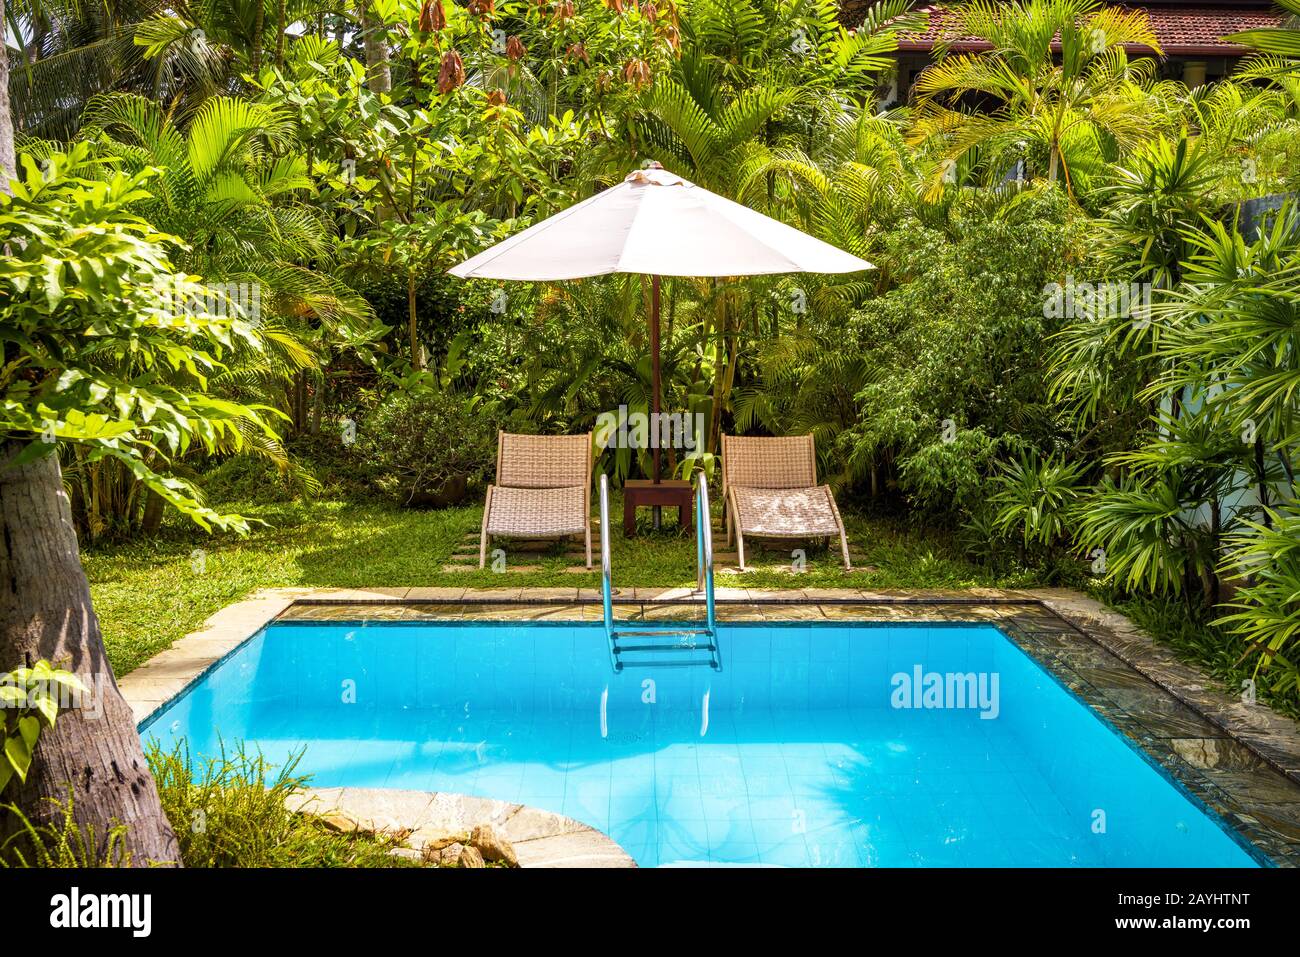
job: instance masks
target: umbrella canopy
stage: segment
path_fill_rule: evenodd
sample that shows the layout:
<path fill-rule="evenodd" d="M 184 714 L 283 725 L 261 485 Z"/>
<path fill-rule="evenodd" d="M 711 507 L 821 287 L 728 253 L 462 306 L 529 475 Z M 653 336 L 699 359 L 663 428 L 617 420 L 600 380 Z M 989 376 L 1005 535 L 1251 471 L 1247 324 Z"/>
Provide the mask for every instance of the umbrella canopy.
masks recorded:
<path fill-rule="evenodd" d="M 576 279 L 613 273 L 701 277 L 756 275 L 802 272 L 845 273 L 873 268 L 870 263 L 778 221 L 711 192 L 661 168 L 652 167 L 631 173 L 623 182 L 524 230 L 450 269 L 454 276 L 537 281 Z"/>
<path fill-rule="evenodd" d="M 632 173 L 621 183 L 544 220 L 448 270 L 457 277 L 531 281 L 570 280 L 614 273 L 634 273 L 652 276 L 650 331 L 653 376 L 652 413 L 660 410 L 659 309 L 659 276 L 716 277 L 808 272 L 845 273 L 874 268 L 870 263 L 787 225 L 709 191 L 653 164 Z M 654 481 L 660 482 L 660 448 L 653 449 Z"/>

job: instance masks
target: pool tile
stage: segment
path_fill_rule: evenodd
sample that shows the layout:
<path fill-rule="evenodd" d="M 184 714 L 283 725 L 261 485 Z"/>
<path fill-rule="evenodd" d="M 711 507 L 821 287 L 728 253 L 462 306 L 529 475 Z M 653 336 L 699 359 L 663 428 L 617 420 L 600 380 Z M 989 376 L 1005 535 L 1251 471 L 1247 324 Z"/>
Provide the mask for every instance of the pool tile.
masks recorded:
<path fill-rule="evenodd" d="M 749 802 L 750 818 L 755 821 L 774 821 L 788 825 L 795 820 L 798 803 L 793 795 L 788 793 L 784 795 L 767 796 L 755 798 L 751 796 Z"/>
<path fill-rule="evenodd" d="M 665 849 L 683 860 L 708 860 L 709 837 L 707 823 L 702 819 L 688 819 L 674 817 L 666 821 L 661 821 L 658 828 L 658 835 L 661 848 L 661 858 L 665 857 Z"/>
<path fill-rule="evenodd" d="M 759 848 L 755 843 L 740 840 L 724 840 L 726 841 L 712 843 L 709 848 L 709 858 L 711 862 L 735 866 L 749 865 L 754 866 L 762 863 Z"/>
<path fill-rule="evenodd" d="M 700 797 L 703 815 L 710 820 L 714 818 L 727 819 L 734 817 L 742 817 L 748 821 L 750 815 L 749 808 L 749 802 L 744 792 L 727 796 L 705 795 Z"/>
<path fill-rule="evenodd" d="M 1195 861 L 1216 839 L 1212 824 L 1170 787 L 1151 788 L 1150 768 L 1117 737 L 990 627 L 743 626 L 727 672 L 656 673 L 657 703 L 642 702 L 641 672 L 624 681 L 610 675 L 600 627 L 475 624 L 458 628 L 377 623 L 349 629 L 351 644 L 334 659 L 320 651 L 327 626 L 298 622 L 264 647 L 259 693 L 279 675 L 285 686 L 246 713 L 203 687 L 174 707 L 175 719 L 239 729 L 240 736 L 280 755 L 306 742 L 305 770 L 322 786 L 400 787 L 468 793 L 548 807 L 610 832 L 644 864 L 735 862 L 803 866 L 1148 864 L 1162 855 Z M 888 667 L 917 664 L 939 671 L 999 670 L 1003 677 L 1001 718 L 986 722 L 970 709 L 897 709 L 890 706 Z M 1146 731 L 1111 708 L 1111 721 L 1144 742 L 1186 717 L 1175 707 Z M 407 661 L 392 683 L 394 708 L 370 694 L 390 661 Z M 1294 805 L 1260 821 L 1282 834 L 1300 835 Z M 361 703 L 345 707 L 337 702 L 338 676 L 356 674 Z M 369 639 L 407 626 L 395 644 L 410 655 L 384 656 Z M 227 696 L 253 687 L 246 660 L 229 672 Z M 1110 832 L 1099 837 L 1088 830 L 1094 808 L 1106 810 Z M 1220 775 L 1226 789 L 1240 785 L 1229 771 Z M 1122 699 L 1129 685 L 1110 681 Z M 1085 654 L 1079 667 L 1101 667 Z"/>
<path fill-rule="evenodd" d="M 703 822 L 705 818 L 703 802 L 698 794 L 683 793 L 669 789 L 665 791 L 657 787 L 656 792 L 660 820 L 674 820 Z"/>
<path fill-rule="evenodd" d="M 651 820 L 657 819 L 658 809 L 654 791 L 643 792 L 610 795 L 609 803 L 609 815 L 611 820 L 623 821 L 647 818 Z"/>
<path fill-rule="evenodd" d="M 781 867 L 805 867 L 810 866 L 811 860 L 808 847 L 802 835 L 792 837 L 778 843 L 757 845 L 760 859 L 763 864 Z"/>

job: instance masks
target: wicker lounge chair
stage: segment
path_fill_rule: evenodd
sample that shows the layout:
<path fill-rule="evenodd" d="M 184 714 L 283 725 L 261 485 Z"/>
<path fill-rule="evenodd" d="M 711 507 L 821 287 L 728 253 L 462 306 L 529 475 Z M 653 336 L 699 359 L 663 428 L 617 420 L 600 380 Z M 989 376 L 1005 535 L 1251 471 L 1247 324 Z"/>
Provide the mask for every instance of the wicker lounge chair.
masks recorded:
<path fill-rule="evenodd" d="M 735 532 L 740 570 L 745 570 L 744 535 L 764 538 L 839 538 L 845 570 L 851 570 L 846 535 L 830 486 L 817 486 L 814 437 L 810 435 L 787 437 L 758 437 L 722 436 L 724 522 L 727 528 L 727 545 Z"/>
<path fill-rule="evenodd" d="M 516 538 L 556 538 L 574 535 L 584 535 L 587 569 L 592 567 L 590 504 L 592 457 L 592 433 L 564 436 L 519 435 L 499 432 L 496 484 L 488 486 L 480 544 L 480 569 L 485 565 L 489 537 L 494 535 Z"/>

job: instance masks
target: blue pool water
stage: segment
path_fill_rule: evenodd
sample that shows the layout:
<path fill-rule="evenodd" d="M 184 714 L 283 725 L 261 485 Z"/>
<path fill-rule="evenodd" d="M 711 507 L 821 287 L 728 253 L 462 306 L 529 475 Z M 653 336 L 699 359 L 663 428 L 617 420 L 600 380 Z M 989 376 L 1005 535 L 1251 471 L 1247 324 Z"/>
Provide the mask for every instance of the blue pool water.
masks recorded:
<path fill-rule="evenodd" d="M 221 741 L 245 740 L 276 761 L 305 746 L 302 768 L 317 786 L 363 786 L 459 792 L 551 809 L 606 831 L 644 866 L 690 863 L 839 866 L 1255 866 L 1254 860 L 1210 817 L 999 631 L 988 625 L 736 624 L 719 629 L 724 669 L 633 667 L 614 675 L 601 625 L 562 623 L 300 623 L 271 624 L 148 722 L 145 733 L 167 747 L 186 737 L 192 753 L 215 754 Z"/>

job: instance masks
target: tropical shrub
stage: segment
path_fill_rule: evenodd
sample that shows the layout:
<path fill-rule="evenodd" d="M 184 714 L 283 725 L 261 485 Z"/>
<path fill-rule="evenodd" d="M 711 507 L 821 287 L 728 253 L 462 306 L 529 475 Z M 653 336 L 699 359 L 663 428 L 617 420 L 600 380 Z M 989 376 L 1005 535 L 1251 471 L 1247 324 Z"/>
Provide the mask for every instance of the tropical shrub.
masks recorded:
<path fill-rule="evenodd" d="M 43 821 L 35 822 L 17 805 L 0 803 L 0 814 L 18 823 L 0 844 L 0 868 L 77 868 L 130 867 L 132 855 L 123 847 L 128 826 L 116 823 L 99 832 L 92 826 L 79 825 L 75 816 L 75 802 L 70 791 L 68 799 L 62 802 L 48 799 L 56 812 Z"/>
<path fill-rule="evenodd" d="M 183 128 L 158 104 L 143 97 L 121 94 L 94 98 L 88 105 L 81 137 L 95 143 L 95 155 L 120 170 L 158 169 L 153 192 L 132 208 L 162 232 L 186 237 L 186 245 L 175 250 L 177 266 L 243 298 L 243 309 L 261 332 L 262 348 L 253 354 L 240 353 L 213 382 L 214 389 L 236 398 L 268 402 L 285 411 L 294 430 L 306 429 L 305 383 L 318 378 L 318 366 L 340 349 L 365 349 L 380 332 L 369 304 L 338 277 L 335 263 L 336 245 L 328 219 L 309 198 L 312 183 L 290 113 L 286 108 L 229 97 L 210 97 Z M 253 446 L 278 462 L 285 460 L 280 445 L 272 442 Z"/>
<path fill-rule="evenodd" d="M 1247 583 L 1226 606 L 1236 610 L 1215 623 L 1230 628 L 1245 642 L 1256 672 L 1265 671 L 1276 661 L 1283 672 L 1272 684 L 1272 691 L 1294 695 L 1300 690 L 1300 659 L 1297 655 L 1297 644 L 1300 640 L 1300 513 L 1293 502 L 1284 510 L 1266 512 L 1266 523 L 1246 522 L 1246 529 L 1231 538 L 1224 571 L 1233 570 L 1246 576 Z"/>
<path fill-rule="evenodd" d="M 86 464 L 115 460 L 145 487 L 204 526 L 248 527 L 241 517 L 220 515 L 204 505 L 193 482 L 168 472 L 168 463 L 196 446 L 210 452 L 242 450 L 251 434 L 274 439 L 271 408 L 219 398 L 207 389 L 212 378 L 227 368 L 223 361 L 238 349 L 261 350 L 263 337 L 221 293 L 172 268 L 168 246 L 176 242 L 133 214 L 133 206 L 147 199 L 155 171 L 113 172 L 101 177 L 85 142 L 62 153 L 50 154 L 42 170 L 30 156 L 23 156 L 24 177 L 13 184 L 13 196 L 0 195 L 0 244 L 9 252 L 0 262 L 0 300 L 6 304 L 0 339 L 6 363 L 0 373 L 0 434 L 21 442 L 20 462 L 53 453 L 59 441 L 76 444 Z"/>
<path fill-rule="evenodd" d="M 1008 463 L 990 480 L 991 492 L 989 502 L 996 514 L 995 525 L 998 532 L 1019 539 L 1024 549 L 1049 549 L 1068 543 L 1085 467 L 1084 463 L 1064 461 L 1053 456 L 1041 457 L 1034 450 Z"/>
<path fill-rule="evenodd" d="M 304 790 L 309 779 L 295 772 L 303 752 L 294 755 L 281 765 L 274 765 L 259 753 L 251 754 L 241 745 L 203 761 L 196 761 L 182 744 L 167 752 L 152 744 L 146 754 L 157 783 L 162 806 L 176 833 L 185 867 L 394 867 L 406 863 L 387 853 L 398 843 L 393 839 L 362 833 L 339 833 L 315 817 L 291 809 L 288 804 Z"/>
<path fill-rule="evenodd" d="M 296 809 L 309 778 L 295 772 L 303 753 L 291 756 L 283 765 L 273 765 L 259 753 L 251 754 L 241 745 L 205 761 L 196 761 L 182 745 L 167 752 L 152 744 L 145 754 L 157 785 L 163 809 L 177 837 L 184 867 L 343 867 L 354 868 L 410 866 L 408 861 L 389 853 L 400 844 L 398 838 L 361 831 L 339 831 L 320 817 Z M 33 824 L 16 806 L 0 804 L 0 813 L 14 816 L 20 826 L 0 844 L 0 868 L 130 867 L 131 857 L 121 850 L 129 825 L 116 823 L 102 834 L 78 827 L 73 815 L 73 801 L 58 802 L 59 813 L 47 823 Z"/>
<path fill-rule="evenodd" d="M 932 514 L 967 515 L 983 479 L 992 472 L 995 459 L 1031 446 L 1051 450 L 1064 431 L 1057 406 L 1047 399 L 1048 369 L 1041 343 L 1064 323 L 1045 308 L 1044 288 L 1062 278 L 1082 257 L 1079 225 L 1059 190 L 1029 190 L 992 209 L 976 196 L 953 202 L 944 220 L 932 223 L 908 215 L 882 236 L 882 259 L 890 264 L 893 287 L 866 302 L 851 318 L 845 331 L 852 352 L 864 365 L 855 421 L 844 432 L 855 474 L 870 475 L 873 490 L 892 486 Z M 842 349 L 828 331 L 822 349 Z"/>
<path fill-rule="evenodd" d="M 1300 327 L 1300 288 L 1296 280 L 1300 251 L 1300 215 L 1287 203 L 1255 238 L 1248 239 L 1230 224 L 1206 219 L 1197 224 L 1168 213 L 1193 194 L 1159 189 L 1123 230 L 1129 244 L 1146 237 L 1140 248 L 1153 253 L 1156 303 L 1149 315 L 1083 319 L 1065 331 L 1056 360 L 1056 390 L 1074 401 L 1081 440 L 1102 463 L 1107 475 L 1081 502 L 1075 541 L 1079 549 L 1102 554 L 1104 580 L 1130 593 L 1182 596 L 1188 615 L 1205 622 L 1224 598 L 1225 579 L 1237 590 L 1233 613 L 1220 618 L 1219 625 L 1241 642 L 1277 691 L 1295 688 L 1292 564 L 1284 530 L 1290 530 L 1289 507 L 1275 507 L 1296 499 L 1300 431 L 1297 427 L 1297 331 Z M 1205 162 L 1180 146 L 1151 154 L 1149 170 L 1164 170 L 1148 182 L 1177 182 L 1173 172 Z M 1118 412 L 1136 427 L 1128 432 L 1103 427 Z M 1124 175 L 1126 192 L 1140 179 Z"/>
<path fill-rule="evenodd" d="M 359 452 L 373 467 L 378 486 L 402 505 L 450 504 L 463 497 L 468 485 L 483 480 L 495 464 L 496 440 L 495 424 L 463 396 L 455 392 L 426 387 L 408 387 L 394 391 L 359 425 Z"/>

